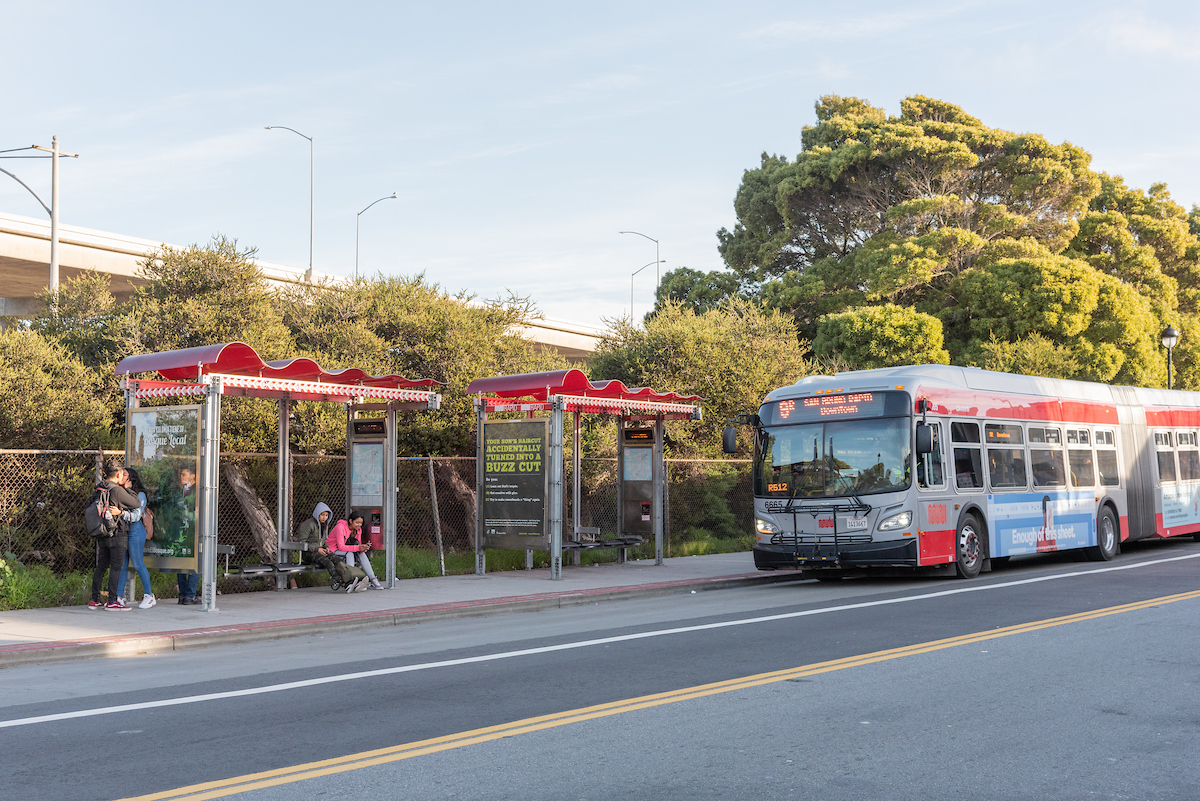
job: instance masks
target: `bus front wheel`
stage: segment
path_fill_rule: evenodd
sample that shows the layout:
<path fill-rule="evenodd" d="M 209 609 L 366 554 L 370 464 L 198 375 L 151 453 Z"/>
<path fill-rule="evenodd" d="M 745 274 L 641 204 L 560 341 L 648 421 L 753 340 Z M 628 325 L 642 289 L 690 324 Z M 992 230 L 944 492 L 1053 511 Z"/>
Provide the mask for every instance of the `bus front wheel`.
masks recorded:
<path fill-rule="evenodd" d="M 1109 561 L 1116 555 L 1118 548 L 1118 526 L 1112 511 L 1109 507 L 1104 507 L 1100 513 L 1097 523 L 1097 545 L 1084 551 L 1090 561 Z"/>
<path fill-rule="evenodd" d="M 974 578 L 980 574 L 983 559 L 981 527 L 978 520 L 973 514 L 967 514 L 962 518 L 957 532 L 956 545 L 956 564 L 959 578 L 967 579 Z"/>

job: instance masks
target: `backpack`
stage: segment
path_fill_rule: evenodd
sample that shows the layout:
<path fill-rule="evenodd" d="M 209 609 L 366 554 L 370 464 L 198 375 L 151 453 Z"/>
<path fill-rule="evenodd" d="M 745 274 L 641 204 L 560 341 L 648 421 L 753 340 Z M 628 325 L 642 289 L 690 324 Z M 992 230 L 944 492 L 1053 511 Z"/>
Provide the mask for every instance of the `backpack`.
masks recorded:
<path fill-rule="evenodd" d="M 108 489 L 98 486 L 92 499 L 85 508 L 84 515 L 85 529 L 90 536 L 97 539 L 104 539 L 112 537 L 117 533 L 118 525 L 117 520 L 106 517 L 107 510 L 110 505 L 110 493 Z"/>

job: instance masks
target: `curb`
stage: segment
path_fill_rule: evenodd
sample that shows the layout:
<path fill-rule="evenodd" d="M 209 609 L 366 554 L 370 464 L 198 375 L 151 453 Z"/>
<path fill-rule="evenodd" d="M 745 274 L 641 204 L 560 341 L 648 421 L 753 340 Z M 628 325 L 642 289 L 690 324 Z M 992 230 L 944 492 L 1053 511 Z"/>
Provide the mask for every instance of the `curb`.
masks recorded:
<path fill-rule="evenodd" d="M 248 643 L 308 635 L 406 625 L 432 621 L 471 618 L 514 612 L 531 612 L 616 601 L 798 581 L 804 578 L 799 571 L 782 571 L 765 575 L 753 574 L 705 579 L 692 579 L 620 588 L 608 588 L 519 596 L 337 615 L 141 634 L 122 635 L 86 640 L 46 642 L 0 648 L 0 669 L 100 657 L 125 657 L 229 644 Z"/>

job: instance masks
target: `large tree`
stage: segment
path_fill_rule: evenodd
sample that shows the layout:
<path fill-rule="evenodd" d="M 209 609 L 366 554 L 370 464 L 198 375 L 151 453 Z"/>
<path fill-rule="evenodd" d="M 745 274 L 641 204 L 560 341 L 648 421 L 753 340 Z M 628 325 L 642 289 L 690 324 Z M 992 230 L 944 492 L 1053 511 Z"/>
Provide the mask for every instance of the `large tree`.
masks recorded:
<path fill-rule="evenodd" d="M 826 96 L 816 103 L 816 124 L 804 128 L 796 159 L 764 154 L 760 166 L 746 171 L 734 202 L 737 225 L 717 232 L 727 271 L 667 273 L 670 296 L 701 309 L 716 288 L 732 287 L 794 317 L 800 338 L 814 340 L 821 356 L 835 351 L 860 367 L 879 363 L 881 346 L 897 359 L 917 355 L 928 342 L 908 340 L 883 347 L 884 337 L 863 338 L 864 323 L 883 312 L 851 310 L 903 308 L 942 320 L 947 353 L 955 364 L 1005 364 L 1009 369 L 1035 371 L 1047 363 L 1078 378 L 1156 385 L 1166 380 L 1157 334 L 1168 321 L 1185 326 L 1185 340 L 1179 351 L 1183 383 L 1192 382 L 1188 333 L 1200 314 L 1200 211 L 1185 212 L 1158 183 L 1147 192 L 1127 188 L 1119 178 L 1091 172 L 1089 153 L 1070 143 L 1055 144 L 1038 135 L 991 128 L 953 104 L 921 96 L 906 97 L 895 117 L 861 99 Z M 890 327 L 894 336 L 918 328 Z"/>

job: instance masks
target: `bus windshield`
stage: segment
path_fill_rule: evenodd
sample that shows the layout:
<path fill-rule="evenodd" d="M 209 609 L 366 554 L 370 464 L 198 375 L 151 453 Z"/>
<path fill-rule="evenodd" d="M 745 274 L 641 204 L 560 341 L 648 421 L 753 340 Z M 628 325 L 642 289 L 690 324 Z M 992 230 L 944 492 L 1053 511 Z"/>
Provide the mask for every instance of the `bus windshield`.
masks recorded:
<path fill-rule="evenodd" d="M 896 491 L 909 488 L 911 449 L 910 417 L 855 420 L 765 427 L 759 438 L 755 461 L 755 492 L 757 496 L 778 497 L 839 497 Z"/>

